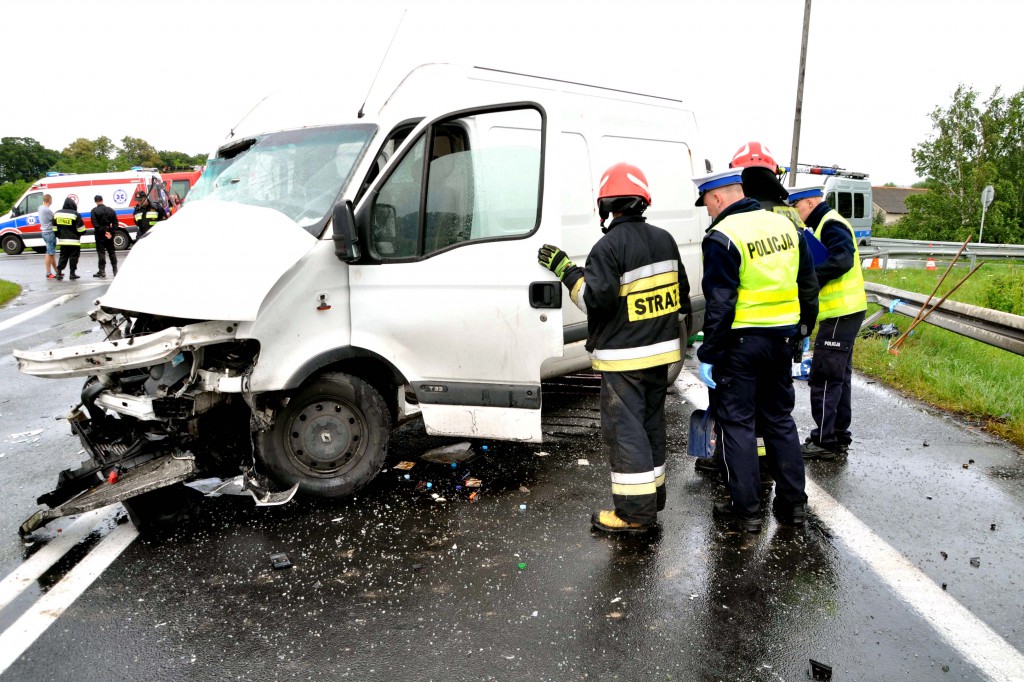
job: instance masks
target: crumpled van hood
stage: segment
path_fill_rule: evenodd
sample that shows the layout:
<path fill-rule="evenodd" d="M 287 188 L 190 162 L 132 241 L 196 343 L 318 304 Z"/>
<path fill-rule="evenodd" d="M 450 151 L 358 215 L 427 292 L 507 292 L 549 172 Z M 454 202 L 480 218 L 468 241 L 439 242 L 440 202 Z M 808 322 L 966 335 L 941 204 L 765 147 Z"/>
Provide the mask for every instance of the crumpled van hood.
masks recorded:
<path fill-rule="evenodd" d="M 211 200 L 185 204 L 169 221 L 159 223 L 127 253 L 120 254 L 123 259 L 116 277 L 99 303 L 103 307 L 172 317 L 201 320 L 254 321 L 263 300 L 280 277 L 316 245 L 317 239 L 282 214 L 272 209 Z"/>

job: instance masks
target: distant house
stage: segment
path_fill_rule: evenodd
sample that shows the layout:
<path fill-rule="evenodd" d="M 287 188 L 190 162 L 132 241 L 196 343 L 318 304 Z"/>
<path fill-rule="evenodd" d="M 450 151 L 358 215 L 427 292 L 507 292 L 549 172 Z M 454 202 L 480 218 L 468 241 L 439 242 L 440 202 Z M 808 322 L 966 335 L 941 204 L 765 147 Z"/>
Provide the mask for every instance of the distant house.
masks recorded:
<path fill-rule="evenodd" d="M 926 189 L 922 189 L 902 187 L 872 186 L 873 214 L 882 213 L 884 217 L 884 225 L 888 226 L 896 222 L 909 212 L 905 203 L 908 196 L 929 191 Z"/>

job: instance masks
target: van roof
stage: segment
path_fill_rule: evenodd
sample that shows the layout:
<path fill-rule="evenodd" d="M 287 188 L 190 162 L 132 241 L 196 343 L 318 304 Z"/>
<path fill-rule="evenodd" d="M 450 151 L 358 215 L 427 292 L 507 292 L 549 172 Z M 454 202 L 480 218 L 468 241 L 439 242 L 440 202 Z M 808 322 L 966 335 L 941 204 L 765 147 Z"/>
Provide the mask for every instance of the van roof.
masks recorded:
<path fill-rule="evenodd" d="M 146 180 L 159 174 L 149 171 L 126 171 L 122 172 L 81 174 L 68 174 L 43 178 L 37 181 L 30 187 L 34 190 L 64 187 L 114 184 L 132 181 L 141 178 Z"/>

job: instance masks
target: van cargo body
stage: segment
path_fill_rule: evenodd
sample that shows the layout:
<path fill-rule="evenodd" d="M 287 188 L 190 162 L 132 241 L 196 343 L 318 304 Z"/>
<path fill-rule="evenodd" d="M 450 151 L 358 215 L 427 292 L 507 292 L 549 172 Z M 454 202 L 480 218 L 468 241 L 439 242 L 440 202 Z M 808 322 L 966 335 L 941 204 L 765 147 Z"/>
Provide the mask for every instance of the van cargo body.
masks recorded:
<path fill-rule="evenodd" d="M 118 219 L 118 228 L 114 230 L 113 240 L 116 249 L 126 249 L 132 242 L 130 235 L 137 233 L 133 215 L 134 197 L 137 190 L 145 191 L 153 178 L 160 178 L 154 171 L 134 171 L 88 174 L 71 174 L 55 175 L 38 180 L 24 193 L 9 213 L 0 217 L 0 245 L 8 255 L 18 255 L 27 247 L 41 254 L 46 248 L 40 232 L 38 213 L 44 194 L 51 194 L 53 211 L 59 210 L 67 197 L 73 198 L 85 222 L 86 230 L 81 241 L 85 243 L 95 243 L 90 213 L 95 206 L 94 196 L 101 195 L 106 205 L 114 210 Z"/>
<path fill-rule="evenodd" d="M 391 427 L 419 416 L 431 435 L 541 442 L 541 379 L 587 369 L 586 322 L 552 274 L 537 264 L 537 250 L 546 243 L 559 245 L 581 264 L 601 234 L 596 213 L 597 183 L 604 168 L 624 160 L 645 170 L 653 199 L 647 218 L 676 237 L 691 287 L 694 314 L 679 323 L 683 334 L 699 329 L 703 319 L 700 244 L 709 217 L 696 207 L 691 176 L 704 170 L 694 117 L 677 101 L 485 69 L 430 65 L 410 72 L 375 113 L 334 124 L 251 132 L 241 128 L 209 158 L 205 171 L 174 220 L 175 230 L 157 230 L 136 245 L 94 313 L 108 340 L 71 348 L 15 353 L 22 371 L 36 376 L 85 378 L 81 405 L 70 419 L 91 457 L 78 470 L 62 472 L 58 489 L 40 500 L 48 507 L 21 528 L 28 533 L 50 518 L 92 504 L 93 487 L 115 468 L 131 481 L 119 496 L 104 488 L 102 502 L 125 498 L 137 522 L 167 484 L 246 472 L 228 486 L 266 503 L 285 501 L 295 492 L 334 498 L 360 489 L 382 468 Z M 175 264 L 175 278 L 167 278 L 167 263 Z"/>

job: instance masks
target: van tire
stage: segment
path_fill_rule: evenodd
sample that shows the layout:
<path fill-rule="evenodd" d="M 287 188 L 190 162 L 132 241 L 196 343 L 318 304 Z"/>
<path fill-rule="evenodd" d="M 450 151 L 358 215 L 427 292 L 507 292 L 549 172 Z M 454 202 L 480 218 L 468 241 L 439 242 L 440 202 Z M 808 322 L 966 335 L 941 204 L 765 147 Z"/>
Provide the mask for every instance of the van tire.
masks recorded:
<path fill-rule="evenodd" d="M 114 229 L 113 231 L 112 240 L 114 249 L 118 251 L 123 251 L 128 249 L 131 245 L 131 239 L 127 231 L 120 229 Z"/>
<path fill-rule="evenodd" d="M 266 470 L 277 482 L 286 487 L 297 484 L 302 493 L 317 497 L 336 498 L 351 494 L 368 484 L 380 470 L 385 460 L 390 430 L 390 413 L 381 395 L 373 386 L 359 378 L 339 372 L 331 372 L 313 378 L 289 396 L 287 404 L 278 411 L 273 426 L 255 434 L 256 455 Z"/>
<path fill-rule="evenodd" d="M 17 235 L 12 234 L 3 236 L 1 244 L 4 252 L 9 255 L 18 255 L 22 253 L 24 249 L 24 245 L 21 239 Z"/>

